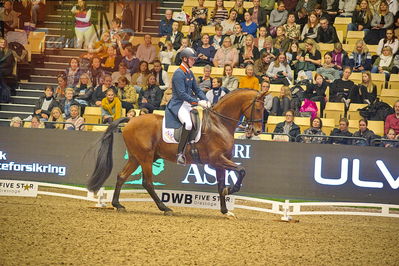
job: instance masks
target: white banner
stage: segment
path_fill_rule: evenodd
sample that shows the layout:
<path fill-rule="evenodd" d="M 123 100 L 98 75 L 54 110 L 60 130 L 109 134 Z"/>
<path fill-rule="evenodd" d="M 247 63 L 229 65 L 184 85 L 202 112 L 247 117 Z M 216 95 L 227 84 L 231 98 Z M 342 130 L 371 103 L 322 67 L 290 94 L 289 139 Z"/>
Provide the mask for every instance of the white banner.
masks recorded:
<path fill-rule="evenodd" d="M 157 193 L 163 203 L 164 202 L 168 206 L 173 206 L 188 207 L 197 208 L 216 209 L 220 209 L 220 205 L 219 194 L 213 193 L 196 192 L 188 191 L 159 190 Z M 230 195 L 231 196 L 226 196 L 226 205 L 228 210 L 234 210 L 234 204 L 235 200 L 234 196 Z"/>
<path fill-rule="evenodd" d="M 36 197 L 38 192 L 38 185 L 34 182 L 25 181 L 9 180 L 4 180 L 0 179 L 0 196 L 17 196 L 32 197 Z"/>

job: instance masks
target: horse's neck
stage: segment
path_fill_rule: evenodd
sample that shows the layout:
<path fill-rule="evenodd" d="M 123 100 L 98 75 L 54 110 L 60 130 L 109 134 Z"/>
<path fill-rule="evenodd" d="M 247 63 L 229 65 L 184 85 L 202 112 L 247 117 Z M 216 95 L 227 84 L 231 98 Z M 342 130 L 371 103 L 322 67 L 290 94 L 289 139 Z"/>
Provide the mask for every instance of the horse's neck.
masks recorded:
<path fill-rule="evenodd" d="M 214 110 L 221 115 L 219 118 L 221 124 L 228 130 L 231 135 L 233 135 L 236 129 L 239 120 L 242 114 L 242 105 L 245 101 L 246 96 L 245 98 L 244 96 L 238 99 L 242 100 L 240 101 L 238 100 L 232 101 L 232 99 L 228 99 L 224 104 L 217 105 Z"/>

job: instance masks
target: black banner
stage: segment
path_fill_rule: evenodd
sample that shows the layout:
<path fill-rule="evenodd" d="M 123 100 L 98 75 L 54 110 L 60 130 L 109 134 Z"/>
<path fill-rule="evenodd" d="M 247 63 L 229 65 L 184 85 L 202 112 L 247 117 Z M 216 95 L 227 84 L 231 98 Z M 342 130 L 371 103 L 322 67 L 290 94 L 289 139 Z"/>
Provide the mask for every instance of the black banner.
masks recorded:
<path fill-rule="evenodd" d="M 399 162 L 399 149 L 322 144 L 285 143 L 277 142 L 242 140 L 237 140 L 233 154 L 234 161 L 243 165 L 247 172 L 240 194 L 262 197 L 272 197 L 288 199 L 364 202 L 399 204 Z M 67 184 L 85 185 L 93 169 L 96 142 L 103 133 L 48 130 L 44 129 L 23 129 L 2 127 L 0 145 L 0 179 L 11 179 L 49 182 Z M 215 170 L 208 166 L 191 165 L 184 167 L 159 159 L 153 164 L 154 182 L 155 188 L 216 192 L 217 188 L 215 174 Z M 114 186 L 117 174 L 126 162 L 126 151 L 121 134 L 115 134 L 114 149 L 114 166 L 111 176 L 106 182 L 105 186 Z M 133 174 L 126 187 L 141 187 L 141 166 Z M 226 170 L 226 185 L 232 185 L 237 178 L 237 173 Z"/>

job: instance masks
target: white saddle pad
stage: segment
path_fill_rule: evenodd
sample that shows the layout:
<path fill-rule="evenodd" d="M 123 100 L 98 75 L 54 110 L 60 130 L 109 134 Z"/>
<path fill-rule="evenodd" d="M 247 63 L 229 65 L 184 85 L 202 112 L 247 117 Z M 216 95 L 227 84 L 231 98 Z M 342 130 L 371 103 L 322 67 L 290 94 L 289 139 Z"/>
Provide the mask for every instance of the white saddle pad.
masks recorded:
<path fill-rule="evenodd" d="M 177 144 L 178 142 L 175 140 L 174 135 L 175 129 L 173 128 L 166 128 L 165 123 L 165 115 L 163 118 L 162 129 L 162 133 L 163 141 L 167 143 L 173 144 Z M 198 133 L 194 141 L 191 141 L 191 143 L 196 143 L 200 140 L 201 134 L 201 121 L 200 123 Z"/>

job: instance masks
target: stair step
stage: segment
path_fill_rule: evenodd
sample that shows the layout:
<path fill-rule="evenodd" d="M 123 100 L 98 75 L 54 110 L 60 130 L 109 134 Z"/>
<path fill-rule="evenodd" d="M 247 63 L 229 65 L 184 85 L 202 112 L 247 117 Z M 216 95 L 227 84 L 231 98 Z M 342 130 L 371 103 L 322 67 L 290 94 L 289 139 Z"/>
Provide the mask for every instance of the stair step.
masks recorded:
<path fill-rule="evenodd" d="M 43 66 L 43 68 L 57 69 L 60 70 L 64 71 L 69 65 L 68 63 L 60 62 L 53 62 L 49 61 L 51 62 L 45 62 Z"/>
<path fill-rule="evenodd" d="M 42 96 L 43 94 L 43 90 L 27 89 L 17 89 L 16 92 L 16 96 L 33 97 L 38 98 Z"/>
<path fill-rule="evenodd" d="M 45 43 L 45 47 L 47 48 L 60 49 L 64 47 L 63 42 L 61 41 L 50 41 L 46 40 Z"/>
<path fill-rule="evenodd" d="M 147 35 L 147 34 L 152 36 L 153 37 L 158 37 L 159 35 L 158 31 L 156 32 L 146 32 L 142 31 L 144 32 L 137 32 L 136 31 L 135 36 L 143 36 Z"/>
<path fill-rule="evenodd" d="M 148 26 L 154 26 L 159 27 L 160 21 L 161 20 L 152 19 L 148 19 L 145 21 L 145 25 Z"/>
<path fill-rule="evenodd" d="M 20 89 L 25 89 L 40 90 L 43 92 L 45 86 L 51 86 L 56 87 L 57 85 L 57 83 L 53 82 L 45 83 L 47 82 L 40 82 L 22 81 L 18 84 L 20 85 Z"/>
<path fill-rule="evenodd" d="M 44 68 L 34 68 L 32 72 L 34 74 L 32 75 L 49 76 L 56 77 L 61 73 L 65 71 L 65 69 L 63 70 L 58 69 Z"/>
<path fill-rule="evenodd" d="M 34 82 L 47 83 L 52 83 L 56 82 L 56 76 L 49 76 L 35 75 L 31 75 L 30 80 L 30 81 Z"/>
<path fill-rule="evenodd" d="M 33 113 L 34 109 L 34 104 L 13 104 L 7 103 L 9 104 L 1 103 L 0 105 L 0 109 L 3 113 L 3 111 L 16 112 L 25 112 L 31 114 Z M 3 118 L 1 115 L 0 118 Z"/>
<path fill-rule="evenodd" d="M 46 34 L 58 35 L 62 34 L 62 29 L 60 28 L 38 28 L 35 30 L 38 30 L 42 32 L 46 32 Z"/>
<path fill-rule="evenodd" d="M 53 55 L 68 56 L 69 58 L 74 57 L 78 57 L 84 53 L 87 53 L 87 50 L 85 49 L 71 48 L 65 48 L 61 49 L 55 48 L 46 48 L 45 52 L 43 52 L 47 55 Z"/>
<path fill-rule="evenodd" d="M 151 18 L 154 20 L 159 20 L 160 21 L 164 16 L 164 14 L 158 13 L 152 13 Z"/>
<path fill-rule="evenodd" d="M 142 27 L 143 31 L 144 32 L 159 33 L 159 28 L 156 26 L 148 26 L 146 25 Z"/>
<path fill-rule="evenodd" d="M 28 117 L 28 116 L 33 114 L 33 109 L 30 111 L 0 111 L 0 118 L 5 119 L 10 119 L 16 116 L 21 117 L 19 118 L 24 119 Z"/>
<path fill-rule="evenodd" d="M 41 95 L 37 96 L 38 97 L 26 96 L 22 96 L 16 95 L 18 96 L 11 96 L 11 100 L 13 104 L 31 105 L 34 105 L 38 100 Z"/>
<path fill-rule="evenodd" d="M 165 11 L 169 9 L 172 9 L 170 10 L 180 12 L 181 10 L 181 6 L 179 7 L 166 7 L 160 6 L 155 8 L 160 12 L 158 13 L 165 14 Z"/>
<path fill-rule="evenodd" d="M 3 126 L 8 127 L 10 125 L 11 119 L 0 119 L 0 126 Z"/>
<path fill-rule="evenodd" d="M 167 1 L 163 2 L 162 7 L 169 8 L 171 9 L 176 8 L 181 9 L 182 5 L 182 2 L 170 2 L 168 1 L 166 2 Z"/>
<path fill-rule="evenodd" d="M 51 55 L 46 55 L 46 62 L 63 63 L 67 63 L 67 65 L 70 61 L 72 57 L 70 56 Z"/>

